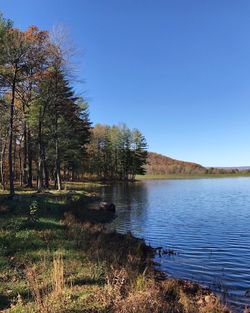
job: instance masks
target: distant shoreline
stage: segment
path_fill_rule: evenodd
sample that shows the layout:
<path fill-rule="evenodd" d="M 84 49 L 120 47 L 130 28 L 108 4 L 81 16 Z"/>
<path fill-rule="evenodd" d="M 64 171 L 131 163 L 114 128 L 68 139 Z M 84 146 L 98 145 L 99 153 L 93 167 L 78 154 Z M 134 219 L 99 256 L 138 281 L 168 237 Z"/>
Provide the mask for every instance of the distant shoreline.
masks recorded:
<path fill-rule="evenodd" d="M 137 175 L 136 178 L 137 181 L 148 180 L 164 180 L 187 179 L 200 179 L 219 178 L 233 178 L 246 177 L 250 177 L 250 173 L 244 173 L 238 172 L 238 173 L 218 174 L 168 174 L 156 175 L 158 174 L 152 175 L 148 174 L 144 175 Z"/>

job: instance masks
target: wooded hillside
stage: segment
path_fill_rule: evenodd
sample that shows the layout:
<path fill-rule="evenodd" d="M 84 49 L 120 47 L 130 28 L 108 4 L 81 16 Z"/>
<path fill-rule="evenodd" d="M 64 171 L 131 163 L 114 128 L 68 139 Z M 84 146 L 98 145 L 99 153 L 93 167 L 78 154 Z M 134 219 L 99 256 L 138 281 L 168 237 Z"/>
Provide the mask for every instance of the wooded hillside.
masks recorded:
<path fill-rule="evenodd" d="M 147 163 L 146 167 L 146 171 L 148 175 L 154 175 L 175 174 L 200 174 L 207 173 L 208 170 L 204 167 L 200 165 L 195 163 L 182 161 L 173 159 L 169 157 L 159 154 L 151 152 L 149 152 L 148 155 Z"/>

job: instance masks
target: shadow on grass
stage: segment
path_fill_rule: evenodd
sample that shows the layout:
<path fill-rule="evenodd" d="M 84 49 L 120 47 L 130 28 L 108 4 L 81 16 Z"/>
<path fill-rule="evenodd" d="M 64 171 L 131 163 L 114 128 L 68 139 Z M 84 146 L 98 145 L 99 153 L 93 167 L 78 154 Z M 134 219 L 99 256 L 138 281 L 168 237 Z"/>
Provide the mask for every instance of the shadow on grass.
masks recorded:
<path fill-rule="evenodd" d="M 20 229 L 21 230 L 38 230 L 36 231 L 45 230 L 62 230 L 66 228 L 66 226 L 62 224 L 59 224 L 52 220 L 39 220 L 35 222 L 28 222 L 24 223 Z"/>
<path fill-rule="evenodd" d="M 86 313 L 90 312 L 89 313 L 95 312 L 102 313 L 100 312 L 107 313 L 109 312 L 105 309 L 102 310 L 104 311 L 100 311 L 100 309 L 97 311 L 91 310 L 93 309 L 88 310 L 78 309 L 66 309 L 61 313 Z"/>
<path fill-rule="evenodd" d="M 0 310 L 2 310 L 10 306 L 11 302 L 11 300 L 5 295 L 0 293 Z"/>
<path fill-rule="evenodd" d="M 72 285 L 82 286 L 85 285 L 104 285 L 105 283 L 105 279 L 100 278 L 98 279 L 82 279 L 78 278 L 80 279 L 76 279 L 72 281 Z"/>
<path fill-rule="evenodd" d="M 8 215 L 8 216 L 12 215 L 16 217 L 27 217 L 30 211 L 30 207 L 33 203 L 37 203 L 37 208 L 38 217 L 60 218 L 63 214 L 69 207 L 69 196 L 63 196 L 57 197 L 52 194 L 43 193 L 45 194 L 34 194 L 30 195 L 30 194 L 15 195 L 11 200 L 8 196 L 0 194 L 0 219 L 4 214 L 4 216 Z"/>
<path fill-rule="evenodd" d="M 79 208 L 76 207 L 72 209 L 72 212 L 75 216 L 80 222 L 88 222 L 92 224 L 103 224 L 112 222 L 116 217 L 116 216 L 113 212 L 102 210 L 92 209 L 87 207 L 83 207 Z"/>
<path fill-rule="evenodd" d="M 62 218 L 65 211 L 73 210 L 76 212 L 80 212 L 83 208 L 87 208 L 88 204 L 100 201 L 100 198 L 96 197 L 88 196 L 84 194 L 80 194 L 73 192 L 61 193 L 62 194 L 48 192 L 38 193 L 29 193 L 17 194 L 11 199 L 8 195 L 0 194 L 0 219 L 3 214 L 9 213 L 18 216 L 26 215 L 29 213 L 30 205 L 36 201 L 38 208 L 38 213 L 39 217 Z"/>

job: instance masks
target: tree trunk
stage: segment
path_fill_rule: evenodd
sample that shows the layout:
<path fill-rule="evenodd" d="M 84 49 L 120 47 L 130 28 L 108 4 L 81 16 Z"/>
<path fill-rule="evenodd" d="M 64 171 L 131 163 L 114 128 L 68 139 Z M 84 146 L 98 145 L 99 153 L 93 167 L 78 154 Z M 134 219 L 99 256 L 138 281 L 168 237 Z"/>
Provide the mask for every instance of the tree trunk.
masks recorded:
<path fill-rule="evenodd" d="M 45 157 L 45 150 L 44 152 L 44 172 L 45 184 L 45 188 L 48 189 L 49 187 L 49 174 L 47 164 Z"/>
<path fill-rule="evenodd" d="M 28 183 L 28 176 L 27 159 L 27 149 L 28 151 L 27 144 L 27 130 L 26 121 L 24 121 L 24 150 L 23 167 L 23 184 L 25 187 Z M 25 115 L 25 108 L 23 108 L 24 112 L 24 117 Z"/>
<path fill-rule="evenodd" d="M 1 153 L 1 163 L 0 161 L 1 165 L 0 169 L 1 173 L 1 182 L 3 190 L 5 190 L 5 180 L 4 165 L 5 158 L 6 146 L 6 141 L 4 141 L 4 142 Z"/>
<path fill-rule="evenodd" d="M 22 165 L 23 167 L 22 161 L 21 150 L 21 146 L 20 144 L 19 155 L 19 160 L 20 174 L 20 181 L 19 179 L 20 183 L 21 188 L 23 185 L 23 170 Z"/>
<path fill-rule="evenodd" d="M 12 88 L 12 95 L 10 107 L 9 127 L 9 147 L 8 151 L 9 169 L 9 190 L 10 196 L 13 196 L 15 194 L 14 183 L 13 161 L 12 150 L 13 152 L 13 128 L 14 110 L 15 98 L 16 84 L 16 80 L 17 68 L 15 68 L 14 79 L 13 77 Z"/>
<path fill-rule="evenodd" d="M 31 140 L 31 136 L 30 131 L 28 128 L 27 136 L 28 142 L 27 144 L 28 148 L 28 180 L 27 187 L 33 188 L 31 187 L 33 186 L 32 179 L 32 153 Z"/>
<path fill-rule="evenodd" d="M 42 191 L 40 190 L 44 187 L 43 182 L 43 158 L 42 153 L 43 155 L 42 140 L 42 130 L 41 113 L 41 107 L 39 113 L 38 130 L 38 143 L 39 147 L 38 162 L 38 171 L 37 175 L 38 179 L 37 185 L 38 191 Z"/>
<path fill-rule="evenodd" d="M 14 145 L 13 154 L 13 169 L 14 177 L 16 177 L 17 169 L 17 163 L 16 165 L 17 161 L 16 163 L 17 159 L 17 149 L 16 136 L 14 136 L 13 139 L 13 147 Z"/>
<path fill-rule="evenodd" d="M 55 167 L 56 165 L 56 181 L 57 189 L 60 191 L 62 189 L 61 182 L 60 165 L 59 155 L 58 142 L 58 138 L 56 138 L 56 142 L 55 146 L 56 150 L 55 152 L 56 158 Z"/>
<path fill-rule="evenodd" d="M 60 191 L 62 189 L 61 182 L 60 163 L 59 154 L 59 150 L 58 133 L 58 119 L 57 112 L 57 108 L 55 105 L 55 115 L 56 113 L 55 120 L 55 181 L 57 188 Z M 56 105 L 56 100 L 55 103 Z"/>

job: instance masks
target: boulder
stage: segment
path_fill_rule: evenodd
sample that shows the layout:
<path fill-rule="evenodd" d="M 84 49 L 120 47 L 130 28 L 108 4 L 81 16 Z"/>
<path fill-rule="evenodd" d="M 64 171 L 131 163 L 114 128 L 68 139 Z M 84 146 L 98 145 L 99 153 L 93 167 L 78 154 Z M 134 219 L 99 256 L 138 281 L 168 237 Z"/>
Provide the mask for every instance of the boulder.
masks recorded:
<path fill-rule="evenodd" d="M 99 205 L 99 209 L 112 212 L 115 213 L 116 209 L 115 205 L 112 203 L 105 202 L 101 202 Z"/>
<path fill-rule="evenodd" d="M 210 304 L 214 304 L 216 302 L 216 298 L 215 295 L 211 294 L 209 295 L 207 295 L 204 297 L 205 303 Z"/>
<path fill-rule="evenodd" d="M 3 205 L 0 205 L 0 213 L 7 213 L 9 211 L 7 206 Z"/>
<path fill-rule="evenodd" d="M 249 309 L 247 305 L 246 305 L 244 310 L 243 313 L 250 313 L 250 307 Z"/>

